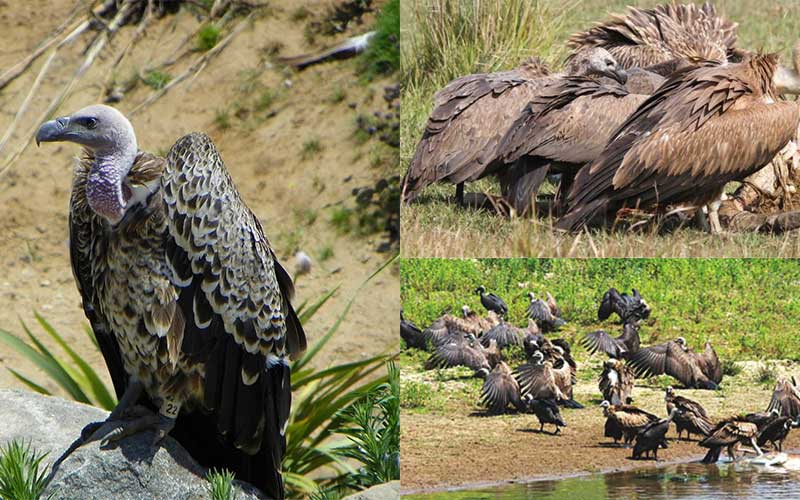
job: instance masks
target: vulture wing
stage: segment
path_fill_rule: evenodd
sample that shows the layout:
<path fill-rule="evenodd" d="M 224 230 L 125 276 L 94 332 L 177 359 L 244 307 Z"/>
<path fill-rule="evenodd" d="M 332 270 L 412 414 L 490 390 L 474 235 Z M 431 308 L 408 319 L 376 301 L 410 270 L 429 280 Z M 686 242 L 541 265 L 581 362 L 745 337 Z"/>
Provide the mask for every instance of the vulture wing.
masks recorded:
<path fill-rule="evenodd" d="M 520 389 L 517 380 L 513 377 L 509 368 L 504 362 L 500 362 L 489 374 L 486 378 L 482 387 L 481 400 L 481 404 L 487 407 L 491 413 L 501 413 L 505 411 L 510 403 L 519 410 L 522 406 L 520 396 Z"/>
<path fill-rule="evenodd" d="M 438 347 L 425 364 L 425 369 L 444 368 L 459 366 L 465 366 L 476 371 L 486 367 L 487 371 L 490 367 L 485 355 L 480 351 L 471 347 L 464 343 L 448 343 Z"/>
<path fill-rule="evenodd" d="M 787 379 L 780 379 L 777 383 L 772 395 L 767 411 L 778 410 L 781 416 L 789 416 L 793 418 L 800 416 L 800 396 L 794 386 Z"/>
<path fill-rule="evenodd" d="M 598 350 L 606 354 L 610 357 L 616 358 L 621 357 L 625 350 L 618 340 L 612 337 L 606 332 L 602 330 L 588 333 L 582 338 L 582 345 L 592 354 L 598 351 Z"/>
<path fill-rule="evenodd" d="M 510 345 L 516 345 L 521 346 L 523 341 L 522 334 L 520 330 L 512 325 L 505 323 L 501 323 L 491 328 L 488 332 L 487 332 L 482 335 L 480 340 L 482 345 L 487 348 L 490 344 L 491 340 L 495 340 L 499 349 L 502 349 Z"/>
<path fill-rule="evenodd" d="M 534 399 L 546 399 L 553 398 L 557 400 L 565 400 L 570 398 L 565 396 L 559 388 L 555 381 L 552 368 L 548 363 L 542 364 L 535 364 L 525 363 L 516 369 L 515 377 L 519 383 L 520 388 L 522 395 L 531 394 Z"/>

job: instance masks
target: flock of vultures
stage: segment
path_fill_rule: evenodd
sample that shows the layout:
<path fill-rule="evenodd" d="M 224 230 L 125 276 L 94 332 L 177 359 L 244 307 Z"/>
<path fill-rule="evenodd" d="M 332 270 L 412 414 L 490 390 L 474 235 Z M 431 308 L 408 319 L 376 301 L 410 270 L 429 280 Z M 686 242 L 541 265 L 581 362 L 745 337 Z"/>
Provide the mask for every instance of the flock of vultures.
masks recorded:
<path fill-rule="evenodd" d="M 695 213 L 698 223 L 713 232 L 720 232 L 719 209 L 726 183 L 745 179 L 769 163 L 779 154 L 792 155 L 800 114 L 797 102 L 782 99 L 783 95 L 800 93 L 800 42 L 794 46 L 793 69 L 780 64 L 777 54 L 757 53 L 737 46 L 737 24 L 720 17 L 708 2 L 702 6 L 674 4 L 630 11 L 573 36 L 566 42 L 573 49 L 562 72 L 553 72 L 535 56 L 512 70 L 483 74 L 473 74 L 454 79 L 434 96 L 434 107 L 404 179 L 404 200 L 412 203 L 426 186 L 441 182 L 457 184 L 456 199 L 461 204 L 503 207 L 520 215 L 533 214 L 539 189 L 547 176 L 560 177 L 560 185 L 549 209 L 559 217 L 555 227 L 576 232 L 586 225 L 677 214 L 686 218 Z M 471 192 L 468 202 L 464 195 L 464 183 L 491 176 L 500 180 L 501 197 Z"/>
<path fill-rule="evenodd" d="M 779 451 L 791 428 L 800 425 L 800 392 L 794 380 L 779 379 L 765 412 L 742 414 L 714 420 L 699 403 L 678 394 L 672 386 L 665 391 L 666 417 L 661 418 L 631 404 L 635 378 L 666 374 L 672 377 L 685 388 L 717 390 L 722 380 L 721 364 L 711 344 L 707 341 L 702 352 L 694 352 L 681 337 L 664 343 L 645 347 L 640 345 L 639 324 L 651 314 L 651 308 L 635 289 L 630 295 L 611 288 L 603 295 L 598 311 L 598 320 L 604 320 L 615 314 L 619 316 L 622 332 L 617 338 L 602 330 L 585 334 L 581 343 L 591 353 L 601 352 L 609 357 L 604 363 L 598 386 L 603 398 L 601 405 L 606 418 L 604 436 L 627 447 L 633 443 L 632 458 L 657 458 L 658 449 L 667 447 L 666 435 L 672 422 L 680 438 L 685 433 L 688 440 L 692 434 L 702 436 L 699 445 L 708 449 L 704 462 L 717 462 L 724 447 L 731 459 L 736 459 L 736 451 L 742 443 L 752 446 L 753 453 L 762 455 L 761 447 L 771 446 Z M 423 330 L 404 318 L 401 310 L 401 336 L 407 347 L 432 352 L 425 364 L 425 370 L 459 366 L 467 367 L 484 380 L 479 403 L 490 414 L 520 412 L 536 414 L 542 433 L 546 424 L 555 426 L 554 435 L 567 425 L 560 411 L 561 406 L 578 409 L 584 407 L 572 397 L 578 367 L 572 356 L 570 344 L 564 338 L 548 338 L 543 334 L 555 332 L 566 323 L 554 298 L 548 293 L 544 300 L 529 292 L 530 302 L 527 309 L 528 326 L 522 329 L 507 322 L 508 309 L 504 300 L 480 287 L 475 290 L 488 314 L 482 316 L 463 305 L 461 315 L 444 314 Z M 522 347 L 526 361 L 513 369 L 504 361 L 511 346 Z"/>

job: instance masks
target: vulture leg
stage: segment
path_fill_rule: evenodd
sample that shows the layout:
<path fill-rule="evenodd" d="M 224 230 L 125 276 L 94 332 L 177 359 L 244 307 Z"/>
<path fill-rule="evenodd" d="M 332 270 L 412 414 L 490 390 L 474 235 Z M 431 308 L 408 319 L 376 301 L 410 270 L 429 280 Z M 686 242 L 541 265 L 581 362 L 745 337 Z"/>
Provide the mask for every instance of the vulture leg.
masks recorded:
<path fill-rule="evenodd" d="M 136 380 L 131 380 L 117 405 L 109 415 L 105 421 L 92 423 L 88 425 L 83 429 L 82 434 L 83 444 L 100 439 L 110 430 L 108 423 L 134 416 L 141 415 L 140 408 L 135 405 L 141 395 L 144 386 Z"/>
<path fill-rule="evenodd" d="M 457 184 L 456 189 L 456 203 L 461 206 L 465 205 L 464 204 L 464 183 L 462 182 Z"/>
<path fill-rule="evenodd" d="M 721 205 L 722 199 L 722 195 L 712 202 L 708 204 L 708 215 L 711 232 L 713 234 L 721 234 L 723 231 L 719 218 L 719 209 Z"/>
<path fill-rule="evenodd" d="M 763 451 L 757 445 L 755 437 L 751 437 L 750 440 L 751 443 L 758 456 L 759 456 L 763 455 Z"/>
<path fill-rule="evenodd" d="M 542 423 L 540 423 L 540 433 L 541 433 L 545 432 L 543 430 L 544 424 Z"/>
<path fill-rule="evenodd" d="M 699 228 L 703 231 L 710 233 L 712 232 L 710 227 L 708 218 L 702 206 L 698 208 L 695 213 L 695 222 Z"/>
<path fill-rule="evenodd" d="M 736 460 L 736 456 L 733 445 L 728 445 L 727 449 L 728 455 L 731 460 L 735 462 Z"/>

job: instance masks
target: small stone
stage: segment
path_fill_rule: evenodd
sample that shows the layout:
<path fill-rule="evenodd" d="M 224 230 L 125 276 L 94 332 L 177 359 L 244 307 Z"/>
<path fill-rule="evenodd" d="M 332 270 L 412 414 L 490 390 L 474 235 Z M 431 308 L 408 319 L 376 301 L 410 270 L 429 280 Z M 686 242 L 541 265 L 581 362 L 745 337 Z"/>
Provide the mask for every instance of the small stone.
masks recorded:
<path fill-rule="evenodd" d="M 45 287 L 49 287 L 51 284 L 52 283 L 48 280 L 43 280 L 40 282 L 40 286 Z"/>

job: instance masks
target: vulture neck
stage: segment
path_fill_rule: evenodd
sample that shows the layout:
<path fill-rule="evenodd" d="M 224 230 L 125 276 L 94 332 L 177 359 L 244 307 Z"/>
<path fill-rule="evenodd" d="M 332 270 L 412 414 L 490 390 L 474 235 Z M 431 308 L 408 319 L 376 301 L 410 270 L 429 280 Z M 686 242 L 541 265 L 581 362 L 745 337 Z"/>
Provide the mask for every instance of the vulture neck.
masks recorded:
<path fill-rule="evenodd" d="M 95 158 L 87 177 L 86 188 L 86 200 L 91 209 L 114 225 L 120 222 L 124 216 L 132 193 L 126 182 L 126 178 L 135 161 L 138 149 L 135 140 L 129 141 L 125 147 L 121 148 L 100 149 L 93 152 Z"/>

